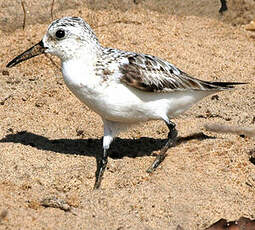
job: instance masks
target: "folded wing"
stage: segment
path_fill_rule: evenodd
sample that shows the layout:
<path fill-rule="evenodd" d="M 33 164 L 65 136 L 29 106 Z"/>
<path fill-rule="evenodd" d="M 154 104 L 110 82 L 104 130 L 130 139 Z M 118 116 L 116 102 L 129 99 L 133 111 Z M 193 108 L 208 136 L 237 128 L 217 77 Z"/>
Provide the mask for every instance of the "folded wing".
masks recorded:
<path fill-rule="evenodd" d="M 133 53 L 129 53 L 127 56 L 127 61 L 123 64 L 120 65 L 119 69 L 122 74 L 120 81 L 130 86 L 144 91 L 151 92 L 168 92 L 175 91 L 198 90 L 204 90 L 219 91 L 233 88 L 234 85 L 240 84 L 244 84 L 246 83 L 222 82 L 213 82 L 203 81 L 192 77 L 182 71 L 173 65 L 163 60 L 153 56 Z"/>

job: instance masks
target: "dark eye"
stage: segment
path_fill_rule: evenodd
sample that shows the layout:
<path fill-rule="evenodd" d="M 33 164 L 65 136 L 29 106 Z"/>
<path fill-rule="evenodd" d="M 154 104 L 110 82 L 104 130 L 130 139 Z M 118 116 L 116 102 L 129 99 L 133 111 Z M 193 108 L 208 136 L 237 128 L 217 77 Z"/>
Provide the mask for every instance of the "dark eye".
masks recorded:
<path fill-rule="evenodd" d="M 57 38 L 61 39 L 62 38 L 65 36 L 65 31 L 61 29 L 59 30 L 57 30 L 55 34 Z"/>

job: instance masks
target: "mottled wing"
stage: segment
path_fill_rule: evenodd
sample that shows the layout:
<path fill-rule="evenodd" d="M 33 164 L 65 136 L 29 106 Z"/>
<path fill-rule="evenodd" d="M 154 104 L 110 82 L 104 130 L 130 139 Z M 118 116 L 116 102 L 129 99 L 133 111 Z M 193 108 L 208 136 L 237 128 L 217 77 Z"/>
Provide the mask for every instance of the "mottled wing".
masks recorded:
<path fill-rule="evenodd" d="M 121 82 L 138 89 L 149 92 L 167 92 L 174 91 L 197 90 L 217 90 L 215 91 L 231 88 L 235 83 L 209 82 L 200 80 L 192 77 L 183 72 L 177 68 L 173 65 L 163 60 L 153 56 L 149 55 L 140 54 L 132 53 L 127 53 L 126 56 L 127 61 L 120 65 L 119 69 L 122 74 L 121 78 Z"/>

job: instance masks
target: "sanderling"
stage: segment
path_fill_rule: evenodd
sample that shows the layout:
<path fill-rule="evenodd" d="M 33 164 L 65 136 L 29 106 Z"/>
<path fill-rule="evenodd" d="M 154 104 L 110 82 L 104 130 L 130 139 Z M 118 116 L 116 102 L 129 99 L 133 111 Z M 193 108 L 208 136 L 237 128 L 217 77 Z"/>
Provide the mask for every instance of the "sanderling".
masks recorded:
<path fill-rule="evenodd" d="M 163 120 L 169 128 L 168 139 L 153 163 L 147 170 L 147 172 L 153 172 L 166 156 L 166 151 L 175 145 L 177 137 L 177 131 L 174 124 L 170 119 L 175 117 L 184 112 L 201 99 L 211 94 L 232 88 L 235 85 L 244 83 L 222 82 L 213 82 L 203 81 L 192 77 L 182 71 L 173 65 L 166 61 L 151 55 L 134 53 L 110 48 L 102 47 L 92 29 L 82 18 L 74 17 L 64 17 L 51 23 L 46 34 L 40 42 L 15 58 L 7 64 L 7 67 L 11 67 L 23 61 L 43 53 L 49 53 L 57 56 L 61 59 L 62 65 L 62 72 L 64 80 L 67 86 L 73 93 L 77 97 L 90 108 L 101 116 L 104 125 L 103 152 L 101 158 L 97 160 L 96 178 L 94 188 L 99 188 L 101 183 L 103 174 L 107 164 L 108 152 L 110 145 L 119 132 L 126 129 L 131 125 L 135 123 L 151 120 Z"/>

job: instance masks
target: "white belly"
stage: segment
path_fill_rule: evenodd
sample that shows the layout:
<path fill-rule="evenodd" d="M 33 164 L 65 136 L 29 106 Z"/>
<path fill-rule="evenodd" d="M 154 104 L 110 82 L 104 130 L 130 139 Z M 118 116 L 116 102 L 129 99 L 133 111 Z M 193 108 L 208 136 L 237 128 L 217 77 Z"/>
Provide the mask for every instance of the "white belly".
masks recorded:
<path fill-rule="evenodd" d="M 64 80 L 69 89 L 84 103 L 91 109 L 107 120 L 125 123 L 133 123 L 150 120 L 162 119 L 166 117 L 172 118 L 177 116 L 185 111 L 202 98 L 210 94 L 210 93 L 203 91 L 178 92 L 168 93 L 158 93 L 146 92 L 130 87 L 115 80 L 111 80 L 105 81 L 99 76 L 94 75 L 93 71 L 87 70 L 87 74 L 83 72 L 83 76 L 77 71 L 65 71 L 64 67 L 63 72 Z"/>

